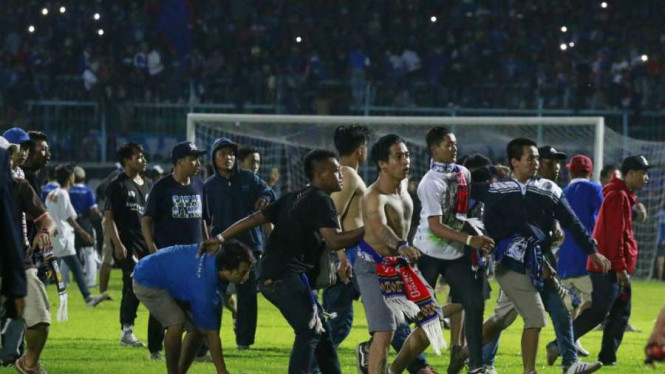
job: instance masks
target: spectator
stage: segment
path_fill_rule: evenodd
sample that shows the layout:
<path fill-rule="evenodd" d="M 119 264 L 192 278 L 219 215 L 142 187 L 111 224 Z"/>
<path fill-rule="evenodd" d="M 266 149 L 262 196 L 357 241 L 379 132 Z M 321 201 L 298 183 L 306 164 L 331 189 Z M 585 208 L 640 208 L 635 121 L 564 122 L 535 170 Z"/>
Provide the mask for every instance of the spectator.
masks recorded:
<path fill-rule="evenodd" d="M 27 133 L 22 129 L 18 127 L 14 127 L 4 132 L 3 136 L 10 144 L 19 146 L 12 151 L 12 176 L 19 178 L 24 178 L 25 176 L 24 172 L 21 167 L 26 162 L 29 155 L 30 149 L 32 146 L 32 141 Z"/>
<path fill-rule="evenodd" d="M 84 169 L 79 166 L 74 166 L 74 172 L 75 178 L 74 183 L 69 190 L 69 194 L 71 202 L 77 214 L 77 221 L 82 228 L 94 239 L 92 245 L 86 245 L 80 235 L 76 235 L 75 240 L 75 246 L 83 264 L 83 268 L 87 286 L 91 288 L 96 286 L 98 256 L 95 249 L 96 235 L 97 235 L 93 226 L 93 221 L 97 221 L 101 220 L 101 216 L 94 193 L 91 188 L 86 185 L 86 174 Z"/>
<path fill-rule="evenodd" d="M 366 85 L 366 70 L 370 65 L 370 58 L 364 51 L 361 45 L 358 43 L 354 49 L 349 53 L 349 58 L 351 93 L 354 105 L 358 108 L 364 106 Z"/>

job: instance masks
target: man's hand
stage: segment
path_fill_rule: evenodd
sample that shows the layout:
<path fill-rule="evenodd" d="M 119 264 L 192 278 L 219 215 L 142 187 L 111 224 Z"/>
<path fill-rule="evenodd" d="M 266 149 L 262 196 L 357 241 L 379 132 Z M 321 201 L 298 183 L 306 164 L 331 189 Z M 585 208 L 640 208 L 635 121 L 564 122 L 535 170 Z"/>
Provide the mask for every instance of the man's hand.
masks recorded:
<path fill-rule="evenodd" d="M 645 205 L 642 203 L 637 203 L 635 206 L 636 216 L 636 220 L 641 223 L 647 222 L 646 221 L 648 217 L 647 211 Z"/>
<path fill-rule="evenodd" d="M 495 164 L 497 165 L 494 165 L 495 174 L 498 179 L 503 179 L 507 178 L 510 174 L 511 171 L 510 168 L 504 165 L 500 164 Z"/>
<path fill-rule="evenodd" d="M 261 210 L 266 206 L 270 203 L 269 202 L 268 199 L 262 197 L 257 200 L 254 207 L 255 211 L 257 211 Z"/>
<path fill-rule="evenodd" d="M 618 272 L 616 273 L 618 286 L 625 287 L 630 285 L 630 277 L 626 270 L 622 270 L 624 271 Z"/>
<path fill-rule="evenodd" d="M 18 319 L 22 318 L 24 311 L 25 307 L 25 303 L 24 298 L 7 298 L 4 303 L 5 313 L 5 317 L 12 319 Z"/>
<path fill-rule="evenodd" d="M 94 244 L 94 239 L 90 234 L 86 232 L 83 232 L 80 234 L 82 239 L 85 244 L 90 245 L 90 246 Z"/>
<path fill-rule="evenodd" d="M 201 243 L 200 247 L 197 253 L 197 257 L 205 253 L 206 251 L 212 254 L 214 254 L 219 248 L 221 244 L 221 242 L 215 237 L 213 237 L 208 239 Z"/>
<path fill-rule="evenodd" d="M 48 232 L 38 232 L 33 241 L 33 249 L 37 249 L 41 251 L 48 250 L 52 248 L 52 245 L 51 238 Z"/>
<path fill-rule="evenodd" d="M 404 247 L 399 250 L 399 254 L 406 257 L 407 258 L 412 262 L 413 262 L 417 261 L 420 256 L 422 255 L 421 251 L 417 248 L 412 246 L 408 246 Z"/>
<path fill-rule="evenodd" d="M 547 280 L 557 276 L 557 273 L 555 269 L 551 266 L 549 262 L 545 261 L 544 263 L 543 270 L 543 278 Z"/>
<path fill-rule="evenodd" d="M 343 254 L 343 250 L 338 252 L 339 263 L 338 267 L 336 271 L 339 279 L 342 283 L 347 284 L 349 283 L 352 276 L 352 268 L 349 261 L 345 254 Z"/>
<path fill-rule="evenodd" d="M 116 259 L 119 261 L 125 260 L 127 257 L 127 250 L 124 244 L 120 243 L 120 245 L 116 246 L 115 245 L 115 249 Z"/>
<path fill-rule="evenodd" d="M 590 255 L 589 254 L 589 258 L 594 266 L 596 267 L 600 267 L 602 269 L 603 273 L 607 273 L 611 268 L 611 261 L 601 254 L 597 252 Z"/>
<path fill-rule="evenodd" d="M 563 230 L 558 222 L 556 222 L 554 229 L 552 232 L 552 241 L 551 246 L 557 248 L 555 247 L 560 247 L 563 243 L 565 239 L 565 235 Z"/>
<path fill-rule="evenodd" d="M 493 249 L 495 244 L 494 240 L 489 237 L 485 236 L 472 236 L 470 242 L 470 246 L 475 249 L 480 249 L 484 251 L 489 252 Z"/>

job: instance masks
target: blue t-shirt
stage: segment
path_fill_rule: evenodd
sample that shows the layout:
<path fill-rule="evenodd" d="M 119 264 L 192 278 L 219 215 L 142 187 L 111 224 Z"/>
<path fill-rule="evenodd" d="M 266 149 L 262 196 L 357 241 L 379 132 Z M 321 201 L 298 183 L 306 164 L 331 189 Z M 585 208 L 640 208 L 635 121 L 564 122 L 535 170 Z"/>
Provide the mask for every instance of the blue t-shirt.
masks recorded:
<path fill-rule="evenodd" d="M 142 286 L 165 290 L 177 301 L 188 303 L 192 313 L 195 325 L 200 328 L 208 330 L 220 330 L 223 299 L 223 291 L 228 283 L 222 281 L 215 265 L 216 255 L 211 256 L 207 254 L 197 257 L 198 244 L 191 245 L 181 245 L 164 248 L 141 259 L 134 269 L 134 280 Z"/>
<path fill-rule="evenodd" d="M 583 179 L 573 179 L 563 192 L 575 214 L 579 219 L 589 235 L 593 233 L 596 220 L 603 200 L 602 187 L 599 183 Z M 564 229 L 565 235 L 565 240 L 558 252 L 557 271 L 562 279 L 586 275 L 587 273 L 586 267 L 588 255 L 579 247 L 568 230 Z"/>
<path fill-rule="evenodd" d="M 75 184 L 69 188 L 69 194 L 71 202 L 78 216 L 88 214 L 93 207 L 97 205 L 96 199 L 94 193 L 91 188 L 83 184 Z"/>
<path fill-rule="evenodd" d="M 45 202 L 46 198 L 50 192 L 51 192 L 61 186 L 56 182 L 51 182 L 45 185 L 41 186 L 40 197 L 43 202 Z"/>
<path fill-rule="evenodd" d="M 202 233 L 202 209 L 203 181 L 198 177 L 191 177 L 189 185 L 180 185 L 171 175 L 161 179 L 155 183 L 149 193 L 144 214 L 153 218 L 153 234 L 155 243 L 159 249 L 175 245 L 198 244 L 203 240 Z"/>

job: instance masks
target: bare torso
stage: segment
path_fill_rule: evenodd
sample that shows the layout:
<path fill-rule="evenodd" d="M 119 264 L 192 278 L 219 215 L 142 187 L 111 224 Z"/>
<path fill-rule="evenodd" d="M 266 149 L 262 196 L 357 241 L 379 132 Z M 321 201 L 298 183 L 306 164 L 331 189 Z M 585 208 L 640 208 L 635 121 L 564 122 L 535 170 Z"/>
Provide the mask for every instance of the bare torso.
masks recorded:
<path fill-rule="evenodd" d="M 347 166 L 341 166 L 342 171 L 344 178 L 344 183 L 350 183 L 350 187 L 354 189 L 349 203 L 345 211 L 340 213 L 340 221 L 343 231 L 347 231 L 359 228 L 363 226 L 363 220 L 361 208 L 362 206 L 362 199 L 366 192 L 367 188 L 364 182 L 355 169 Z"/>
<path fill-rule="evenodd" d="M 378 183 L 374 183 L 369 188 L 365 196 L 365 202 L 369 199 L 374 199 L 378 209 L 383 211 L 385 215 L 385 222 L 382 222 L 395 234 L 393 235 L 385 230 L 378 230 L 374 227 L 370 225 L 365 225 L 364 241 L 376 250 L 381 256 L 396 255 L 393 239 L 395 235 L 400 240 L 406 240 L 410 226 L 413 209 L 413 202 L 407 191 L 406 183 L 402 183 L 398 192 L 391 194 L 380 193 Z M 363 217 L 367 223 L 367 218 L 376 213 L 370 211 L 363 206 Z"/>

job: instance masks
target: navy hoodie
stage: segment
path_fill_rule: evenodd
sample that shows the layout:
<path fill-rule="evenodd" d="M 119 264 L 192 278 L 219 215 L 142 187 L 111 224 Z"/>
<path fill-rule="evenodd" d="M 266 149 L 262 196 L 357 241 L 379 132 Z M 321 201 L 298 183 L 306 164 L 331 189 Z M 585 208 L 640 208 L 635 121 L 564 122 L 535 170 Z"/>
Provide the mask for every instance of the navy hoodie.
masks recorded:
<path fill-rule="evenodd" d="M 214 170 L 214 175 L 207 179 L 204 186 L 203 207 L 204 218 L 210 227 L 210 235 L 215 236 L 236 222 L 254 213 L 254 207 L 257 200 L 264 197 L 270 202 L 274 201 L 274 193 L 266 183 L 251 171 L 238 168 L 238 161 L 237 159 L 229 179 L 225 178 L 217 172 L 214 155 L 217 150 L 225 146 L 230 146 L 237 149 L 237 145 L 227 138 L 220 138 L 214 142 L 211 151 L 211 158 Z M 245 244 L 253 251 L 263 251 L 263 238 L 261 227 L 256 227 L 234 238 Z"/>

